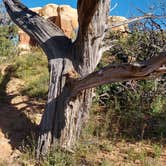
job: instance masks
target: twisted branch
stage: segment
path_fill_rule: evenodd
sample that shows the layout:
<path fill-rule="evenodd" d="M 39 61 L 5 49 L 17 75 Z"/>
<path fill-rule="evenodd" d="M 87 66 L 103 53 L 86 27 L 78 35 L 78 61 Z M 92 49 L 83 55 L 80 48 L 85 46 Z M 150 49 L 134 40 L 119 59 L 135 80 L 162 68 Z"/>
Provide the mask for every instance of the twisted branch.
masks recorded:
<path fill-rule="evenodd" d="M 153 57 L 147 61 L 141 64 L 128 64 L 114 65 L 110 65 L 92 73 L 85 77 L 74 81 L 72 96 L 74 96 L 79 92 L 83 90 L 99 86 L 100 85 L 108 83 L 125 81 L 132 80 L 137 80 L 146 79 L 153 76 L 158 76 L 162 74 L 166 73 L 166 67 L 162 65 L 166 65 L 166 59 L 165 52 L 161 52 L 159 56 L 155 56 Z"/>

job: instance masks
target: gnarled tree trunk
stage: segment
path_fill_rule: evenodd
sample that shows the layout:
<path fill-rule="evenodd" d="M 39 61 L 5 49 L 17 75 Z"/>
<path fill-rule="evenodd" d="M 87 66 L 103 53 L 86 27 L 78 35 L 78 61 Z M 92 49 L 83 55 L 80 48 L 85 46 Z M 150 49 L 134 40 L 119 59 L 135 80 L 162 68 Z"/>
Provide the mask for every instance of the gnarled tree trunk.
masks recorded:
<path fill-rule="evenodd" d="M 102 43 L 106 28 L 106 23 L 109 11 L 109 0 L 105 1 L 97 0 L 93 1 L 85 0 L 78 0 L 79 29 L 78 36 L 75 42 L 73 44 L 63 33 L 59 28 L 46 20 L 45 20 L 35 13 L 31 11 L 18 1 L 14 0 L 4 0 L 5 5 L 10 16 L 16 24 L 35 39 L 44 50 L 48 58 L 50 77 L 48 99 L 43 117 L 40 125 L 41 129 L 37 150 L 37 156 L 46 154 L 51 145 L 57 144 L 66 149 L 71 150 L 80 134 L 83 125 L 87 119 L 88 115 L 88 111 L 92 100 L 92 90 L 86 90 L 78 94 L 74 97 L 70 97 L 73 89 L 72 80 L 78 77 L 83 77 L 94 71 L 102 55 Z"/>
<path fill-rule="evenodd" d="M 46 154 L 51 146 L 60 145 L 59 146 L 68 150 L 72 150 L 80 134 L 83 125 L 86 121 L 88 117 L 88 111 L 92 101 L 92 94 L 93 90 L 89 89 L 102 84 L 110 82 L 120 81 L 134 79 L 143 79 L 149 76 L 151 74 L 166 73 L 166 68 L 161 66 L 166 64 L 165 53 L 161 53 L 160 57 L 155 57 L 145 63 L 138 66 L 126 64 L 120 65 L 118 66 L 112 65 L 95 72 L 94 71 L 101 58 L 103 51 L 108 48 L 104 41 L 105 34 L 107 27 L 107 20 L 109 13 L 109 8 L 110 0 L 78 0 L 78 13 L 79 29 L 76 41 L 72 43 L 57 26 L 46 20 L 30 10 L 17 0 L 3 0 L 7 10 L 10 16 L 15 23 L 37 41 L 46 54 L 48 58 L 50 77 L 48 99 L 43 117 L 40 125 L 41 129 L 38 142 L 37 151 L 37 157 Z"/>

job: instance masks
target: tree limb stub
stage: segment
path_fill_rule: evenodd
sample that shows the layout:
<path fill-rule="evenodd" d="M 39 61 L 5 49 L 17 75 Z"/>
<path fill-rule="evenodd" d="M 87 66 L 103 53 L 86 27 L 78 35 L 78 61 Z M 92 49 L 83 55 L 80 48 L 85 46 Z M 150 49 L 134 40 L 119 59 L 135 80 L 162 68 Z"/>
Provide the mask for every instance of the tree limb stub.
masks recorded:
<path fill-rule="evenodd" d="M 45 48 L 46 42 L 48 42 L 50 40 L 55 43 L 55 47 L 60 47 L 60 44 L 58 43 L 62 42 L 69 41 L 69 40 L 64 34 L 61 29 L 50 21 L 47 20 L 40 16 L 36 13 L 32 11 L 22 4 L 20 1 L 16 0 L 3 0 L 4 3 L 8 13 L 13 21 L 15 23 L 36 41 L 42 48 L 47 49 Z"/>
<path fill-rule="evenodd" d="M 113 82 L 118 82 L 132 80 L 139 80 L 148 78 L 152 76 L 158 76 L 162 74 L 166 73 L 166 67 L 162 65 L 166 65 L 166 59 L 165 52 L 161 52 L 159 56 L 155 56 L 148 60 L 142 64 L 128 64 L 114 65 L 110 65 L 101 69 L 102 70 L 96 71 L 83 78 L 74 81 L 73 91 L 71 96 L 74 96 L 79 92 L 83 90 L 99 86 L 100 85 Z"/>

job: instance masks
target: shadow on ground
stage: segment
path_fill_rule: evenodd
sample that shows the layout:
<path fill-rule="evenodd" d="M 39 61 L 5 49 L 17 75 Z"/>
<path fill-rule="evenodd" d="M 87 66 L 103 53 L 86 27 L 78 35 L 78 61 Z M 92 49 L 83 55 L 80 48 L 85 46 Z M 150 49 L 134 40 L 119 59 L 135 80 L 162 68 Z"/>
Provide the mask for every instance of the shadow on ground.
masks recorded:
<path fill-rule="evenodd" d="M 18 95 L 11 95 L 6 93 L 8 83 L 11 81 L 12 75 L 12 67 L 11 67 L 6 70 L 5 74 L 2 78 L 0 85 L 0 130 L 3 134 L 9 140 L 9 144 L 10 144 L 13 150 L 17 149 L 21 150 L 22 145 L 25 140 L 33 134 L 31 133 L 37 133 L 38 129 L 38 127 L 27 115 L 35 113 L 32 111 L 37 109 L 41 110 L 41 107 L 43 107 L 43 105 L 37 105 L 30 101 L 21 102 L 14 104 L 13 105 L 11 101 Z M 20 108 L 16 106 L 20 104 L 24 104 L 24 106 Z"/>

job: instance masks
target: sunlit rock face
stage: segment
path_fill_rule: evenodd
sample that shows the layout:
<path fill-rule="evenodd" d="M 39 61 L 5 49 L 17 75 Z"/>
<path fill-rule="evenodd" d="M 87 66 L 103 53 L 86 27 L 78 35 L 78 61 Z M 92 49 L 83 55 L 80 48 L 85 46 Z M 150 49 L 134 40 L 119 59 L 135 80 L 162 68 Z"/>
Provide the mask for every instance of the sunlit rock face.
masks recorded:
<path fill-rule="evenodd" d="M 68 37 L 71 38 L 73 37 L 74 29 L 75 31 L 78 27 L 78 19 L 77 10 L 67 5 L 59 5 L 61 6 L 54 4 L 48 4 L 42 8 L 40 7 L 30 9 L 32 10 L 45 18 L 51 21 L 63 30 L 64 34 Z M 18 33 L 19 35 L 19 48 L 25 49 L 29 49 L 31 45 L 32 46 L 36 46 L 36 42 L 26 34 L 23 30 L 19 29 Z"/>
<path fill-rule="evenodd" d="M 62 29 L 65 35 L 70 38 L 74 38 L 75 32 L 78 28 L 78 19 L 77 10 L 73 8 L 68 5 L 64 5 L 48 4 L 42 8 L 40 7 L 30 9 L 37 13 L 41 16 L 51 21 L 55 24 Z M 19 48 L 26 49 L 30 49 L 31 46 L 35 46 L 36 44 L 36 42 L 31 38 L 23 31 L 20 28 L 18 32 L 19 36 Z M 111 27 L 112 25 L 128 20 L 124 17 L 118 16 L 109 16 L 108 20 L 108 26 Z M 126 32 L 128 28 L 128 25 L 122 25 L 122 26 L 111 28 L 110 31 L 115 31 Z"/>
<path fill-rule="evenodd" d="M 122 22 L 128 21 L 126 20 L 128 19 L 122 16 L 109 16 L 109 26 L 113 26 Z M 117 27 L 113 27 L 112 30 L 115 31 L 125 32 L 129 30 L 127 29 L 129 29 L 127 24 L 123 25 Z"/>
<path fill-rule="evenodd" d="M 74 29 L 75 31 L 78 27 L 78 19 L 77 10 L 70 7 L 71 6 L 66 5 L 62 5 L 58 7 L 59 19 L 60 17 L 60 22 L 59 26 L 69 38 L 72 38 L 73 36 Z"/>

